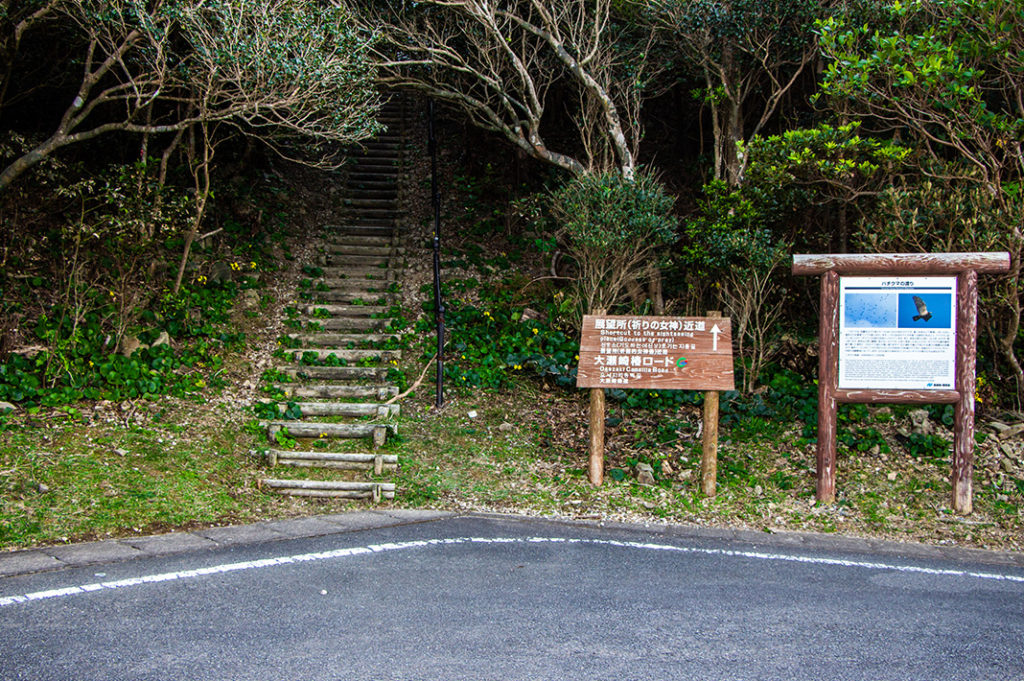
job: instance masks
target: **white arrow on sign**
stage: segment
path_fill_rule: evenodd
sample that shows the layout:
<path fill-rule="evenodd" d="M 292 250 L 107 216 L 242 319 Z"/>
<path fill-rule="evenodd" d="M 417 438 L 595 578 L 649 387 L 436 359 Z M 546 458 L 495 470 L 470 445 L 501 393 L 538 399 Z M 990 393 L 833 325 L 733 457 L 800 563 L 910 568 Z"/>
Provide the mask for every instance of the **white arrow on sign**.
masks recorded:
<path fill-rule="evenodd" d="M 716 324 L 709 330 L 713 337 L 713 346 L 712 350 L 713 352 L 717 351 L 718 341 L 718 337 L 722 332 L 719 326 Z"/>

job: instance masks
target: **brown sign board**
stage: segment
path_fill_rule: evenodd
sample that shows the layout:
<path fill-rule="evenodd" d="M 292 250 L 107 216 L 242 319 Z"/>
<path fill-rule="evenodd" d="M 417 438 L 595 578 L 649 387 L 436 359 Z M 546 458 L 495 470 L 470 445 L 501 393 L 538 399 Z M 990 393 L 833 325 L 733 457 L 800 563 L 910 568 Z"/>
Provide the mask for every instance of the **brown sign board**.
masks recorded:
<path fill-rule="evenodd" d="M 731 324 L 729 318 L 602 315 L 584 316 L 576 386 L 586 388 L 601 388 L 717 391 L 734 389 Z"/>

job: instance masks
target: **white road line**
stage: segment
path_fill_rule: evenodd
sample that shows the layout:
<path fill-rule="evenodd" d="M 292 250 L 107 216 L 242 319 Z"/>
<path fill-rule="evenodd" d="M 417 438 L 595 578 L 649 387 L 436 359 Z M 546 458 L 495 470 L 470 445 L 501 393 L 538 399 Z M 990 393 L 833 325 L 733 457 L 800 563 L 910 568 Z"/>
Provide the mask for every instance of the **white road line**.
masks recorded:
<path fill-rule="evenodd" d="M 468 537 L 433 539 L 380 544 L 217 565 L 202 568 L 142 576 L 113 581 L 91 583 L 4 597 L 0 597 L 0 607 L 78 595 L 103 590 L 112 590 L 148 584 L 194 579 L 205 576 L 240 571 L 260 569 L 295 563 L 318 562 L 353 556 L 428 547 L 467 544 L 572 544 L 606 546 L 659 551 L 674 553 L 797 563 L 918 574 L 1011 582 L 1024 584 L 1024 576 L 1020 575 L 933 568 L 909 565 L 761 552 L 691 547 L 613 540 L 535 536 L 523 538 L 507 537 L 488 538 L 480 537 Z"/>

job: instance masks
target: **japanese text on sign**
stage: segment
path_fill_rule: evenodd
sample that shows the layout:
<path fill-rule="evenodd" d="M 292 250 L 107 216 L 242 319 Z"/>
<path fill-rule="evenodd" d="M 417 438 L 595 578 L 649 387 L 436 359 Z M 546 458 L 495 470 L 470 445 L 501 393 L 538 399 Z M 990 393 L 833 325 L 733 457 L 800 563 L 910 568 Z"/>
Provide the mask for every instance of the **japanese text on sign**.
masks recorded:
<path fill-rule="evenodd" d="M 684 318 L 589 315 L 584 318 L 577 383 L 578 387 L 602 387 L 706 390 L 730 390 L 734 387 L 732 366 L 731 327 L 729 320 L 722 318 Z"/>

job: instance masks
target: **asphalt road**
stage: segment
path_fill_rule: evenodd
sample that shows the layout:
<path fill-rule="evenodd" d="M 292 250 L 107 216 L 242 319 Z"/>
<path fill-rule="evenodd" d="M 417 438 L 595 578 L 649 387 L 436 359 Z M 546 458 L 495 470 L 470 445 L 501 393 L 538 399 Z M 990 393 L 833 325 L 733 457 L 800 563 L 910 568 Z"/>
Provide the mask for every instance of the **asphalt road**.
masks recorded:
<path fill-rule="evenodd" d="M 941 680 L 1024 679 L 1024 568 L 886 554 L 882 557 L 819 546 L 757 544 L 627 528 L 607 529 L 523 520 L 459 517 L 326 536 L 223 548 L 0 579 L 0 679 L 62 680 L 387 679 L 516 679 Z"/>

